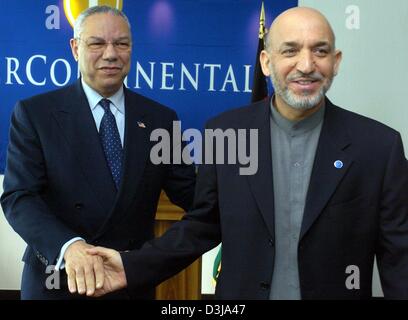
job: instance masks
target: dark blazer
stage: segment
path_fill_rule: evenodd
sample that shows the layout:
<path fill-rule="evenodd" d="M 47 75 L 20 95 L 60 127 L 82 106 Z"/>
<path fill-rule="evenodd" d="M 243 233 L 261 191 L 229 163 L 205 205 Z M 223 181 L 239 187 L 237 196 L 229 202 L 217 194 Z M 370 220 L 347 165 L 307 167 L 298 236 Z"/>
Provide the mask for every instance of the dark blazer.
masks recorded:
<path fill-rule="evenodd" d="M 154 220 L 160 192 L 164 189 L 172 202 L 186 209 L 191 206 L 194 194 L 195 174 L 193 166 L 179 165 L 153 165 L 150 161 L 149 152 L 154 142 L 150 142 L 150 133 L 157 128 L 163 128 L 172 132 L 172 121 L 177 119 L 176 112 L 125 88 L 125 112 L 124 161 L 122 183 L 117 193 L 107 164 L 93 117 L 79 79 L 75 84 L 62 89 L 37 96 L 17 103 L 12 116 L 7 161 L 4 182 L 4 191 L 1 202 L 7 220 L 28 245 L 23 259 L 26 264 L 23 274 L 22 289 L 22 298 L 72 298 L 66 289 L 65 272 L 61 272 L 61 290 L 45 290 L 46 267 L 55 263 L 63 244 L 74 237 L 82 237 L 89 243 L 124 250 L 139 248 L 144 242 L 154 237 Z M 147 297 L 144 290 L 135 293 L 139 297 Z"/>
<path fill-rule="evenodd" d="M 383 290 L 386 298 L 408 298 L 408 167 L 399 133 L 377 122 L 337 107 L 327 100 L 325 116 L 309 186 L 298 248 L 299 273 L 302 299 L 363 299 L 371 297 L 374 256 L 377 255 Z M 225 113 L 208 122 L 208 128 L 259 129 L 259 168 L 255 175 L 247 176 L 239 175 L 239 165 L 200 165 L 193 208 L 180 223 L 176 224 L 162 237 L 146 244 L 140 251 L 121 253 L 130 289 L 135 290 L 140 286 L 156 284 L 184 267 L 198 256 L 222 242 L 222 267 L 216 289 L 216 297 L 220 299 L 268 299 L 274 266 L 275 237 L 274 232 L 274 200 L 271 150 L 269 100 Z M 346 286 L 346 278 L 357 273 L 345 273 L 349 265 L 358 266 L 360 273 L 359 289 L 349 290 Z M 336 169 L 333 163 L 340 159 L 344 164 L 341 169 Z"/>

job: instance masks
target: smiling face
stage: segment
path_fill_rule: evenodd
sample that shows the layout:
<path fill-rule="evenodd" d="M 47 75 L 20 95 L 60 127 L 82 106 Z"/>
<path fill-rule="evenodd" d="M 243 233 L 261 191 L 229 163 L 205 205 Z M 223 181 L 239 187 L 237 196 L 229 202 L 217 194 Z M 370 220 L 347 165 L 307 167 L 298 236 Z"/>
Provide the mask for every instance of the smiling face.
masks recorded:
<path fill-rule="evenodd" d="M 320 107 L 336 73 L 341 59 L 341 52 L 335 50 L 334 35 L 330 26 L 325 18 L 315 10 L 306 8 L 295 8 L 287 11 L 277 18 L 271 27 L 268 36 L 268 48 L 261 53 L 261 62 L 263 71 L 266 76 L 270 76 L 275 90 L 276 105 L 281 108 L 291 108 L 301 112 Z"/>
<path fill-rule="evenodd" d="M 131 35 L 128 24 L 122 17 L 108 13 L 99 13 L 87 17 L 82 26 L 82 31 L 79 39 L 71 39 L 71 47 L 74 58 L 78 61 L 80 71 L 84 81 L 91 87 L 100 94 L 105 97 L 109 97 L 119 90 L 130 69 L 131 49 Z"/>

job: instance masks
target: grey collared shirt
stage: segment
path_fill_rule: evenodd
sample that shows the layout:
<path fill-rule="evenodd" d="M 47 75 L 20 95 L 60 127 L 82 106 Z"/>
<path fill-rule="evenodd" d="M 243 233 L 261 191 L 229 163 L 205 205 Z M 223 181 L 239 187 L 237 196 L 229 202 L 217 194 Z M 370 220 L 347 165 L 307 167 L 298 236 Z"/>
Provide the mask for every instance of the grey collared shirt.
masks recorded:
<path fill-rule="evenodd" d="M 271 286 L 270 299 L 287 299 L 294 300 L 301 299 L 298 268 L 298 248 L 299 238 L 307 192 L 316 151 L 324 116 L 324 106 L 307 118 L 297 122 L 292 122 L 282 116 L 271 103 L 271 136 L 274 196 L 275 246 L 275 262 Z"/>

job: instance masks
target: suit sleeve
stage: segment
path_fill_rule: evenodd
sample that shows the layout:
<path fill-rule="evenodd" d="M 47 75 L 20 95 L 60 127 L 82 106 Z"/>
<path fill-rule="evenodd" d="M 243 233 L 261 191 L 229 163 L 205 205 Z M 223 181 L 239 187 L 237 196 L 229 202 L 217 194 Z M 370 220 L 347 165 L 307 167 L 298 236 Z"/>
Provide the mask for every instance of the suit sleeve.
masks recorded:
<path fill-rule="evenodd" d="M 19 102 L 15 107 L 12 115 L 4 183 L 4 192 L 1 198 L 1 203 L 5 216 L 12 227 L 34 251 L 44 265 L 48 265 L 54 263 L 64 243 L 78 235 L 65 226 L 48 207 L 43 198 L 43 192 L 47 187 L 47 178 L 46 165 L 43 154 L 40 140 L 29 118 L 23 102 Z"/>
<path fill-rule="evenodd" d="M 184 209 L 186 211 L 191 209 L 193 202 L 194 196 L 195 178 L 196 180 L 195 166 L 192 164 L 186 164 L 182 160 L 180 164 L 174 163 L 173 154 L 173 148 L 171 151 L 171 164 L 167 166 L 166 177 L 163 188 L 172 203 L 173 203 Z M 169 131 L 173 137 L 173 121 L 178 121 L 177 113 L 173 113 L 172 118 L 170 122 L 170 127 Z M 182 143 L 180 148 L 181 152 L 185 146 L 185 143 Z M 174 143 L 171 143 L 172 148 Z"/>
<path fill-rule="evenodd" d="M 390 153 L 383 184 L 380 212 L 380 219 L 379 234 L 377 250 L 377 258 L 382 287 L 386 299 L 408 299 L 408 162 L 405 157 L 402 142 L 399 133 L 395 140 Z"/>
<path fill-rule="evenodd" d="M 163 281 L 179 272 L 190 264 L 204 253 L 218 245 L 221 240 L 221 236 L 220 221 L 218 199 L 216 165 L 203 164 L 199 167 L 193 205 L 192 210 L 186 213 L 182 220 L 174 224 L 160 237 L 146 243 L 140 250 L 121 253 L 127 279 L 129 291 L 134 291 L 155 286 Z"/>

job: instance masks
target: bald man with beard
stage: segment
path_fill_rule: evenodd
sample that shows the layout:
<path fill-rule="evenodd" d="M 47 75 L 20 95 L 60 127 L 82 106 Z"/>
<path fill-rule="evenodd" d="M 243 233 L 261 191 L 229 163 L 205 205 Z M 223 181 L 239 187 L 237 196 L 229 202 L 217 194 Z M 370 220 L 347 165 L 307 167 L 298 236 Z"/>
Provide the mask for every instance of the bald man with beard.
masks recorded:
<path fill-rule="evenodd" d="M 274 21 L 267 36 L 266 47 L 260 57 L 264 75 L 271 78 L 276 93 L 270 99 L 224 113 L 208 122 L 207 129 L 258 129 L 259 164 L 257 173 L 249 176 L 239 175 L 239 165 L 202 164 L 199 169 L 193 209 L 163 236 L 148 243 L 139 251 L 121 252 L 100 247 L 89 249 L 88 253 L 103 256 L 108 279 L 96 296 L 125 287 L 130 290 L 155 285 L 178 272 L 205 252 L 222 242 L 222 267 L 216 287 L 216 299 L 371 299 L 374 257 L 377 257 L 382 287 L 387 299 L 408 299 L 408 167 L 399 133 L 383 124 L 335 106 L 326 96 L 340 65 L 342 54 L 335 46 L 335 36 L 327 19 L 315 9 L 297 7 L 287 10 Z"/>

